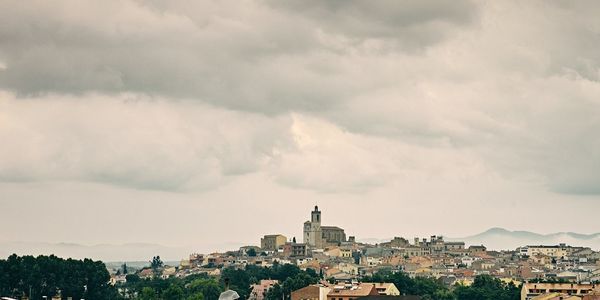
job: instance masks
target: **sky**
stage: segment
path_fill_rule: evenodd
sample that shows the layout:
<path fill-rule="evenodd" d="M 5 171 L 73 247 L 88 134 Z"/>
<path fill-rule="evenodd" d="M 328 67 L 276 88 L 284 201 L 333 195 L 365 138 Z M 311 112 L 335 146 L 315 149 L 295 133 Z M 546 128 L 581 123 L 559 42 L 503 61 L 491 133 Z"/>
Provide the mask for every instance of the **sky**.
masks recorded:
<path fill-rule="evenodd" d="M 300 238 L 303 224 L 315 203 L 322 209 L 324 225 L 338 225 L 359 239 L 440 235 L 458 237 L 476 234 L 493 226 L 544 233 L 563 231 L 586 233 L 600 232 L 596 219 L 600 210 L 600 50 L 600 2 L 594 1 L 247 1 L 74 1 L 0 1 L 0 241 L 96 244 L 152 243 L 193 248 L 203 252 L 259 243 L 261 235 L 277 233 Z"/>

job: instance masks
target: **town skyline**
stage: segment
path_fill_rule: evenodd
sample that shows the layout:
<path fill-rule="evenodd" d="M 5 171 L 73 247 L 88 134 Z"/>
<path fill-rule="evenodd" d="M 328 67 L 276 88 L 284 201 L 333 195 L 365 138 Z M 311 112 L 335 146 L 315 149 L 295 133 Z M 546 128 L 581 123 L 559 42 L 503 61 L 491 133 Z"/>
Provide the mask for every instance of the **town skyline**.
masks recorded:
<path fill-rule="evenodd" d="M 355 242 L 373 246 L 382 245 L 398 239 L 417 244 L 423 239 L 445 238 L 447 242 L 462 242 L 464 247 L 484 245 L 491 251 L 505 250 L 510 251 L 526 245 L 556 245 L 563 244 L 581 247 L 587 247 L 595 250 L 600 248 L 600 233 L 596 233 L 587 235 L 575 232 L 557 232 L 549 234 L 542 234 L 526 231 L 512 231 L 502 228 L 495 227 L 469 236 L 448 236 L 440 232 L 409 235 L 400 231 L 390 237 L 357 237 L 353 232 L 346 232 L 342 224 L 323 223 L 322 212 L 316 204 L 310 212 L 308 219 L 297 227 L 302 227 L 303 233 L 299 235 L 291 234 L 275 230 L 261 233 L 259 237 L 251 237 L 250 241 L 242 242 L 238 241 L 225 244 L 213 244 L 209 247 L 202 241 L 196 244 L 174 245 L 163 245 L 147 241 L 132 241 L 121 244 L 108 243 L 90 244 L 82 244 L 65 241 L 56 243 L 23 241 L 0 241 L 0 256 L 7 256 L 14 253 L 25 255 L 49 255 L 54 254 L 65 257 L 82 258 L 88 257 L 110 262 L 127 261 L 131 262 L 142 261 L 146 258 L 158 254 L 170 261 L 177 261 L 191 253 L 225 253 L 246 247 L 259 247 L 263 249 L 277 250 L 278 245 L 291 242 L 306 245 L 307 249 L 333 247 L 348 242 Z M 270 241 L 271 246 L 266 246 L 263 240 L 269 237 L 277 237 L 277 241 Z M 326 223 L 328 214 L 324 214 Z"/>

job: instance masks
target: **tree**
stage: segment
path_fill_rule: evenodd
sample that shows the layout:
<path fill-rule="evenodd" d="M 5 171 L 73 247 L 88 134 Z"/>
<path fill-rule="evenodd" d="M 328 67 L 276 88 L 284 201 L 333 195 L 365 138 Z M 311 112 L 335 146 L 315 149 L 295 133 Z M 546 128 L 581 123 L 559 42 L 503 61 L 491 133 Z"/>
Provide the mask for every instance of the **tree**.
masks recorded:
<path fill-rule="evenodd" d="M 221 287 L 218 284 L 215 280 L 211 279 L 204 279 L 196 279 L 191 282 L 187 287 L 191 293 L 196 294 L 202 294 L 203 299 L 208 300 L 218 300 L 219 296 L 222 291 Z"/>
<path fill-rule="evenodd" d="M 257 253 L 255 249 L 254 248 L 250 248 L 247 252 L 247 255 L 250 257 L 256 257 L 257 255 Z"/>
<path fill-rule="evenodd" d="M 185 299 L 188 300 L 203 300 L 205 299 L 203 294 L 201 293 L 194 293 L 190 295 Z"/>
<path fill-rule="evenodd" d="M 150 262 L 150 266 L 153 271 L 155 277 L 159 275 L 160 270 L 163 266 L 163 263 L 159 256 L 154 256 Z"/>
<path fill-rule="evenodd" d="M 403 294 L 410 295 L 417 295 L 422 296 L 422 299 L 451 299 L 453 298 L 448 298 L 451 293 L 446 286 L 437 280 L 432 278 L 422 278 L 424 277 L 411 278 L 403 272 L 393 273 L 377 273 L 370 277 L 364 277 L 362 281 L 369 282 L 389 282 L 394 284 Z"/>
<path fill-rule="evenodd" d="M 128 271 L 126 263 L 124 263 L 121 268 L 122 270 L 122 274 L 127 275 L 128 273 Z"/>
<path fill-rule="evenodd" d="M 520 298 L 520 289 L 512 283 L 506 284 L 501 281 L 500 280 L 489 275 L 478 275 L 471 286 L 466 286 L 458 285 L 454 291 L 457 300 L 463 300 L 515 300 Z"/>
<path fill-rule="evenodd" d="M 141 292 L 138 296 L 138 299 L 141 300 L 155 300 L 158 298 L 153 288 L 149 287 L 146 287 L 142 288 Z"/>
<path fill-rule="evenodd" d="M 132 284 L 138 283 L 141 279 L 140 278 L 137 274 L 129 274 L 124 278 L 126 278 L 126 282 Z"/>
<path fill-rule="evenodd" d="M 167 300 L 182 300 L 184 297 L 184 292 L 183 290 L 179 285 L 175 284 L 171 284 L 167 289 L 163 291 L 162 295 L 162 299 Z"/>
<path fill-rule="evenodd" d="M 151 268 L 154 270 L 156 270 L 162 267 L 163 265 L 163 263 L 159 256 L 154 256 L 152 260 L 150 261 L 151 265 Z"/>
<path fill-rule="evenodd" d="M 30 256 L 18 256 L 14 254 L 4 260 L 0 258 L 0 294 L 19 298 L 25 295 L 32 299 L 42 299 L 42 296 L 53 297 L 60 289 L 62 297 L 69 297 L 77 299 L 83 298 L 91 300 L 106 299 L 114 295 L 116 290 L 107 284 L 110 277 L 105 265 L 100 261 L 95 261 L 88 259 L 80 260 L 59 258 L 53 255 L 47 256 L 41 255 L 36 257 Z"/>

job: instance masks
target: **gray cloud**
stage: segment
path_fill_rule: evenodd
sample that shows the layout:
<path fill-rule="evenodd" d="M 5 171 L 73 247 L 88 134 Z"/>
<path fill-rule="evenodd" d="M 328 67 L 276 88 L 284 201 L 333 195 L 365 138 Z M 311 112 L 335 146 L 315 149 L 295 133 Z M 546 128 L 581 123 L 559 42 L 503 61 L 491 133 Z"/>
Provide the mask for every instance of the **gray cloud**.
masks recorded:
<path fill-rule="evenodd" d="M 179 98 L 191 98 L 231 108 L 265 112 L 279 112 L 298 109 L 308 111 L 328 109 L 352 94 L 366 88 L 358 82 L 349 83 L 343 75 L 346 66 L 334 62 L 345 48 L 360 46 L 372 38 L 387 44 L 389 37 L 399 44 L 422 47 L 437 42 L 450 31 L 450 25 L 462 24 L 473 17 L 475 7 L 467 2 L 448 3 L 444 5 L 416 2 L 399 5 L 389 2 L 366 6 L 360 2 L 341 4 L 305 3 L 306 12 L 296 10 L 298 3 L 289 2 L 285 9 L 274 9 L 259 2 L 241 4 L 237 2 L 212 3 L 130 2 L 107 1 L 102 4 L 67 2 L 51 4 L 41 2 L 36 5 L 5 2 L 2 8 L 3 25 L 0 31 L 0 55 L 7 68 L 0 71 L 0 86 L 24 95 L 48 92 L 68 93 L 101 92 L 115 93 L 129 91 Z M 327 44 L 336 37 L 341 39 L 338 45 Z M 324 32 L 319 28 L 321 23 L 328 24 Z"/>
<path fill-rule="evenodd" d="M 184 102 L 170 103 L 163 100 L 131 95 L 113 97 L 86 95 L 84 102 L 75 97 L 49 96 L 43 99 L 18 100 L 4 93 L 0 118 L 5 125 L 0 127 L 0 138 L 5 144 L 0 150 L 0 180 L 5 181 L 42 181 L 65 180 L 102 182 L 115 185 L 144 189 L 183 191 L 211 189 L 227 183 L 230 177 L 258 171 L 265 160 L 272 156 L 274 146 L 290 144 L 285 139 L 290 122 L 288 118 L 266 118 L 260 115 L 244 114 Z"/>
<path fill-rule="evenodd" d="M 542 185 L 561 193 L 598 194 L 600 162 L 598 132 L 600 58 L 598 53 L 600 26 L 592 7 L 579 3 L 513 2 L 339 1 L 194 2 L 146 1 L 27 3 L 5 1 L 0 6 L 0 88 L 4 90 L 4 118 L 12 126 L 0 129 L 3 138 L 15 146 L 2 149 L 0 176 L 3 180 L 91 180 L 136 187 L 175 190 L 216 188 L 238 174 L 263 173 L 285 185 L 325 192 L 363 192 L 409 178 L 498 176 L 519 182 Z M 129 98 L 143 99 L 132 105 Z"/>
<path fill-rule="evenodd" d="M 352 1 L 285 1 L 269 1 L 270 5 L 293 15 L 308 18 L 314 27 L 334 36 L 340 35 L 353 40 L 358 44 L 370 39 L 381 39 L 405 50 L 418 50 L 436 43 L 443 39 L 457 27 L 464 26 L 475 21 L 478 13 L 478 8 L 472 1 L 444 1 L 440 2 L 422 1 L 380 1 L 374 2 Z"/>

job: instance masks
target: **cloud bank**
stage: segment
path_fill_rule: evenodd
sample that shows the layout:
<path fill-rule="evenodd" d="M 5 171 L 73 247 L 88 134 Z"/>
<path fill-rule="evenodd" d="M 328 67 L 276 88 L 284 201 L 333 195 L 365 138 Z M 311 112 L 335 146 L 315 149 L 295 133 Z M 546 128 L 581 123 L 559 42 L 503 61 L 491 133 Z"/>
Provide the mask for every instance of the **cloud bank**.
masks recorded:
<path fill-rule="evenodd" d="M 599 69 L 600 23 L 595 16 L 597 3 L 546 2 L 412 1 L 382 1 L 375 3 L 356 1 L 238 1 L 200 2 L 170 1 L 34 2 L 3 1 L 0 5 L 0 136 L 0 180 L 8 182 L 33 181 L 91 181 L 142 189 L 188 191 L 217 189 L 236 177 L 259 172 L 281 185 L 327 193 L 360 193 L 410 179 L 442 178 L 450 182 L 466 184 L 477 178 L 506 180 L 568 194 L 600 195 L 600 98 Z"/>

